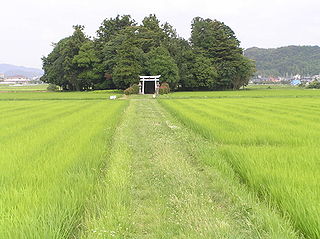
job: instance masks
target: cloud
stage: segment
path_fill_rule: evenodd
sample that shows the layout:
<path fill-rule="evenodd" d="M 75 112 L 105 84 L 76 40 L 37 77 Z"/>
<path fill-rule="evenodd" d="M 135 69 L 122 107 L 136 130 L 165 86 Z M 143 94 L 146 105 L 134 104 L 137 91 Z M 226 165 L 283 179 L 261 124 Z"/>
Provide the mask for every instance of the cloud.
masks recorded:
<path fill-rule="evenodd" d="M 186 38 L 190 37 L 190 25 L 193 17 L 199 16 L 223 21 L 233 29 L 245 48 L 253 46 L 266 47 L 274 47 L 293 44 L 302 45 L 319 45 L 320 33 L 317 29 L 320 23 L 320 16 L 317 11 L 320 6 L 319 0 L 307 0 L 303 1 L 291 0 L 271 0 L 267 1 L 245 0 L 226 0 L 222 1 L 208 0 L 189 1 L 185 0 L 165 0 L 161 1 L 141 0 L 131 1 L 119 0 L 115 1 L 95 0 L 11 0 L 2 3 L 0 17 L 1 24 L 0 29 L 1 38 L 0 51 L 0 62 L 37 67 L 41 67 L 41 56 L 46 55 L 52 50 L 51 44 L 72 33 L 72 25 L 79 24 L 85 25 L 87 34 L 93 35 L 103 19 L 116 16 L 118 14 L 129 14 L 138 21 L 142 21 L 143 17 L 154 12 L 162 22 L 167 21 L 175 27 L 180 35 Z"/>

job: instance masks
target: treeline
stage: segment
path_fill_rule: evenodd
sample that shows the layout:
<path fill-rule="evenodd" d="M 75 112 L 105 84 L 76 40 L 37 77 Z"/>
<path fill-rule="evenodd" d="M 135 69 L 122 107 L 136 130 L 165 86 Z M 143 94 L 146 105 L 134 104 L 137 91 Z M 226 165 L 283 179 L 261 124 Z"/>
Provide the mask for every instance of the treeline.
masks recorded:
<path fill-rule="evenodd" d="M 255 67 L 252 61 L 243 56 L 243 49 L 239 47 L 239 42 L 231 28 L 219 21 L 197 17 L 192 20 L 192 27 L 191 38 L 186 40 L 178 36 L 176 30 L 168 23 L 161 24 L 155 15 L 146 16 L 140 25 L 128 15 L 119 16 L 115 18 L 105 19 L 100 26 L 94 39 L 85 35 L 83 26 L 77 25 L 73 27 L 74 31 L 72 35 L 61 40 L 55 44 L 52 52 L 46 57 L 42 57 L 44 73 L 42 81 L 57 85 L 66 90 L 111 89 L 124 89 L 139 81 L 139 75 L 162 75 L 161 81 L 169 84 L 172 89 L 195 90 L 211 90 L 238 89 L 242 86 L 247 84 L 249 79 L 254 73 Z"/>
<path fill-rule="evenodd" d="M 245 55 L 256 62 L 257 71 L 256 74 L 268 77 L 269 76 L 291 76 L 299 74 L 301 75 L 308 76 L 316 75 L 320 73 L 320 46 L 288 46 L 286 47 L 274 48 L 266 49 L 254 47 L 245 50 Z"/>

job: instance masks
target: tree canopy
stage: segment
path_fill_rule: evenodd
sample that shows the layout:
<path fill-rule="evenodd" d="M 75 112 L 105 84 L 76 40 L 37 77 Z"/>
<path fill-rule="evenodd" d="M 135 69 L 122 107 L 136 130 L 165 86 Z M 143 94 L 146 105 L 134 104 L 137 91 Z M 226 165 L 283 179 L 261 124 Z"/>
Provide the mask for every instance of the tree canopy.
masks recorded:
<path fill-rule="evenodd" d="M 316 75 L 320 73 L 320 62 L 319 58 L 320 54 L 320 46 L 288 46 L 286 47 L 274 48 L 266 49 L 254 47 L 245 50 L 245 55 L 249 58 L 255 61 L 257 66 L 257 70 L 256 74 L 266 77 L 272 76 L 276 77 L 277 76 L 287 77 L 299 74 L 301 75 L 308 76 Z"/>
<path fill-rule="evenodd" d="M 98 29 L 95 37 L 91 38 L 85 35 L 83 26 L 74 26 L 74 33 L 55 44 L 51 53 L 47 56 L 42 58 L 44 72 L 43 81 L 61 86 L 65 90 L 109 89 L 114 88 L 124 89 L 139 81 L 139 75 L 162 75 L 161 81 L 169 84 L 172 89 L 193 90 L 198 89 L 205 90 L 228 89 L 237 89 L 246 84 L 254 72 L 255 66 L 250 60 L 243 56 L 243 51 L 240 47 L 240 43 L 231 28 L 219 21 L 197 17 L 193 19 L 191 26 L 192 28 L 190 41 L 179 37 L 173 26 L 166 22 L 162 25 L 155 15 L 151 14 L 142 20 L 140 25 L 128 15 L 119 16 L 104 20 Z"/>

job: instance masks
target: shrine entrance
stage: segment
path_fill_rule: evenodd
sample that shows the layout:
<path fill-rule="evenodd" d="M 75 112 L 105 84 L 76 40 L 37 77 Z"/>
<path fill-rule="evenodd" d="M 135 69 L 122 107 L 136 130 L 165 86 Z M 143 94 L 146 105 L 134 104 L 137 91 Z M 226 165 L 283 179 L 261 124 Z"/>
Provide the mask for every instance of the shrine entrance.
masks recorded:
<path fill-rule="evenodd" d="M 159 85 L 160 87 L 159 79 L 161 75 L 156 75 L 158 76 L 140 76 L 139 89 L 139 94 L 158 94 L 159 92 Z"/>
<path fill-rule="evenodd" d="M 150 81 L 146 81 L 144 83 L 145 85 L 145 89 L 144 94 L 154 94 L 156 93 L 155 84 L 154 82 Z"/>

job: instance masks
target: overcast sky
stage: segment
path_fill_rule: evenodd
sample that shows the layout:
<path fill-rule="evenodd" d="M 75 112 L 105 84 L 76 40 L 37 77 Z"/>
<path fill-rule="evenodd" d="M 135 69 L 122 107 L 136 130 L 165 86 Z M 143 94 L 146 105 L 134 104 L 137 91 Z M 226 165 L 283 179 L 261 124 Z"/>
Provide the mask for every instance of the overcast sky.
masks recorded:
<path fill-rule="evenodd" d="M 190 38 L 190 24 L 193 17 L 197 16 L 219 20 L 224 22 L 234 30 L 243 48 L 255 46 L 266 48 L 293 45 L 320 45 L 320 0 L 214 0 L 161 0 L 155 1 L 149 0 L 29 0 L 2 0 L 0 7 L 0 63 L 4 63 L 41 68 L 41 57 L 48 54 L 52 49 L 51 43 L 56 42 L 72 33 L 72 25 L 80 24 L 85 25 L 87 34 L 93 36 L 103 19 L 125 14 L 129 14 L 139 22 L 148 14 L 155 13 L 162 22 L 167 21 L 176 28 L 179 35 L 185 38 Z"/>

